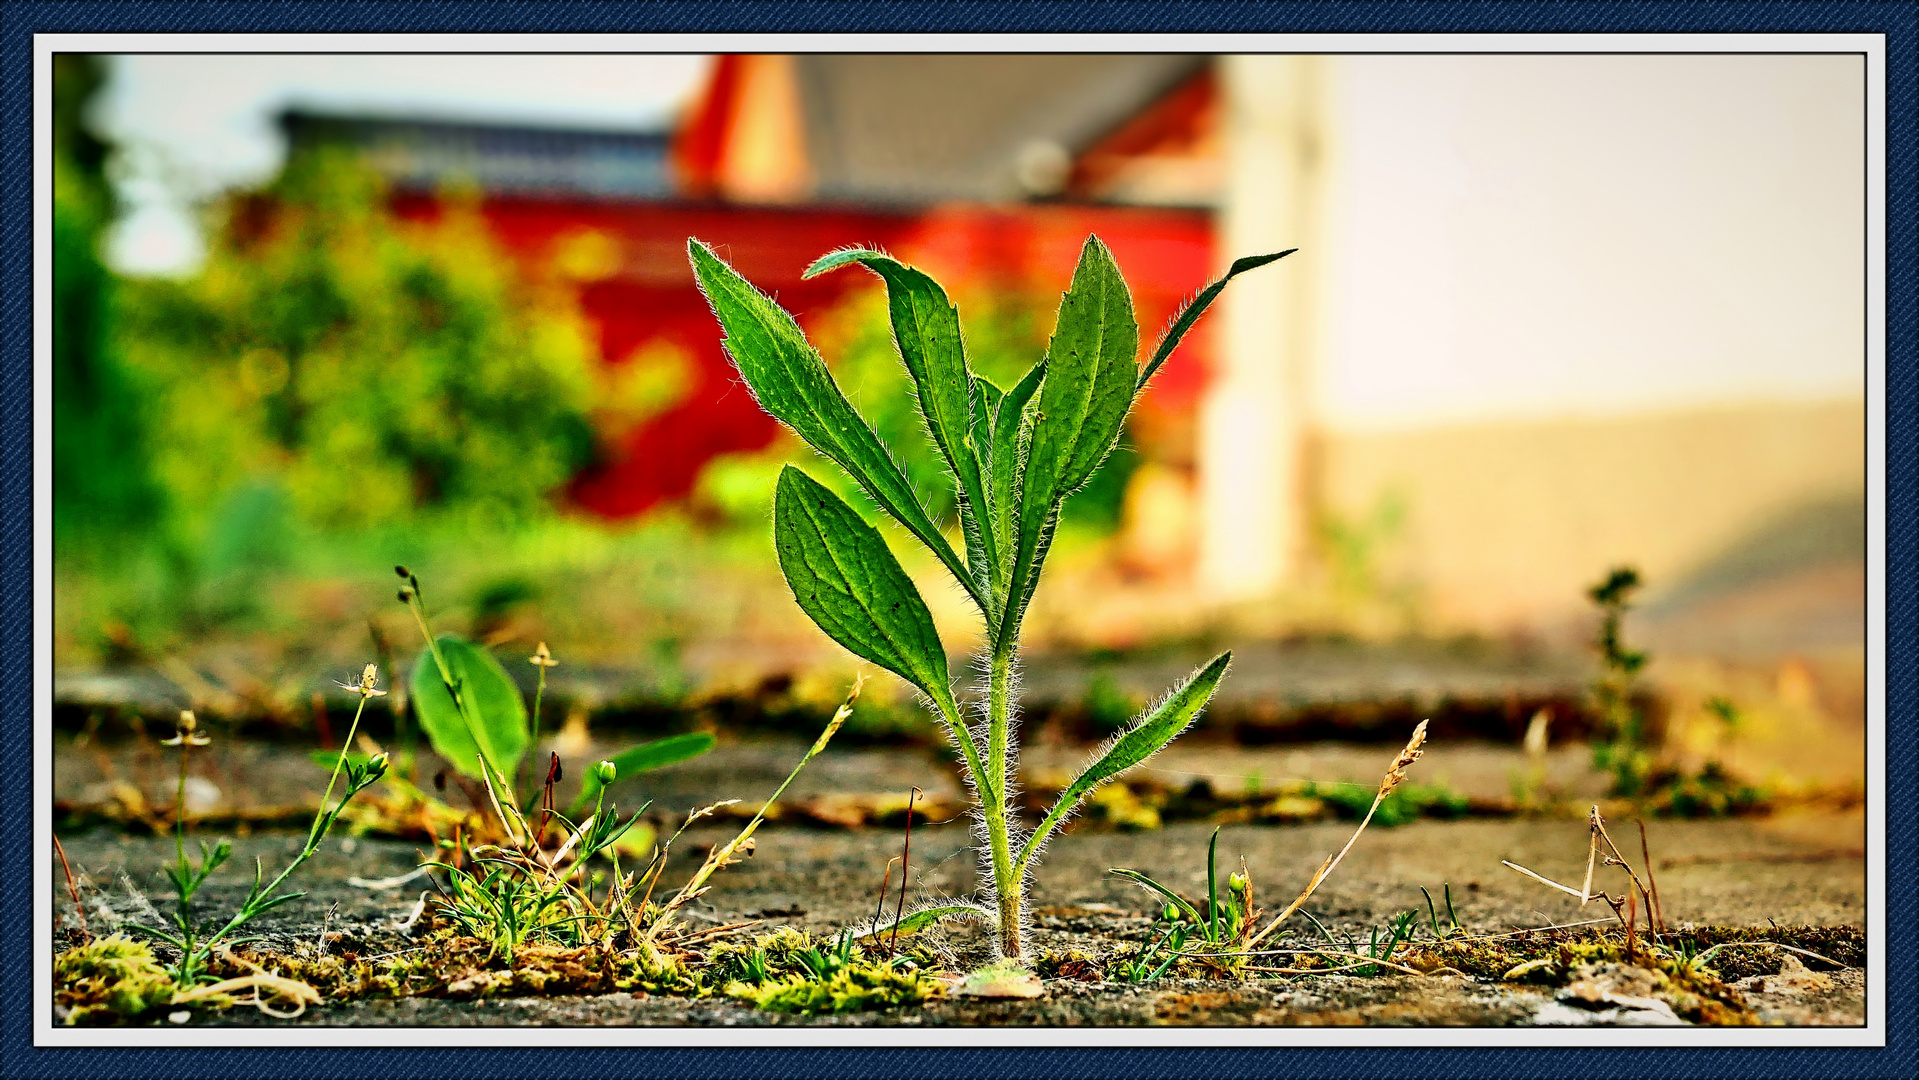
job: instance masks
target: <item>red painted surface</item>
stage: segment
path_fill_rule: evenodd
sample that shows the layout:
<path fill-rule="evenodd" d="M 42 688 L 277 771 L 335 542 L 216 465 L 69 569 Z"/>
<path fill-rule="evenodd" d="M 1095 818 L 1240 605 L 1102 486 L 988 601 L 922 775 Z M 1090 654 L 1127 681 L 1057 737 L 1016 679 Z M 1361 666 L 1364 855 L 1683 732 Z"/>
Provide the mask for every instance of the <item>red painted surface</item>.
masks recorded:
<path fill-rule="evenodd" d="M 684 249 L 688 237 L 699 237 L 796 316 L 803 328 L 858 289 L 871 287 L 870 275 L 842 272 L 803 282 L 799 275 L 818 255 L 854 244 L 878 247 L 931 273 L 957 295 L 975 286 L 1033 290 L 1050 309 L 1068 282 L 1085 236 L 1095 232 L 1110 246 L 1134 292 L 1144 351 L 1150 349 L 1182 301 L 1210 279 L 1215 264 L 1211 216 L 1201 211 L 1067 205 L 1000 207 L 951 206 L 903 213 L 872 208 L 764 207 L 693 203 L 622 203 L 493 197 L 482 210 L 505 247 L 530 262 L 550 259 L 557 241 L 591 230 L 612 239 L 622 254 L 618 272 L 581 288 L 582 308 L 598 329 L 602 362 L 619 365 L 653 340 L 669 341 L 694 359 L 695 380 L 683 400 L 604 451 L 602 462 L 576 478 L 569 492 L 575 504 L 610 518 L 628 517 L 690 493 L 704 464 L 718 454 L 763 448 L 776 436 L 776 424 L 753 402 L 720 345 L 720 331 L 693 280 Z M 1209 342 L 1203 321 L 1157 378 L 1142 408 L 1189 410 L 1204 383 Z M 398 208 L 410 217 L 432 214 L 430 200 L 403 197 Z"/>

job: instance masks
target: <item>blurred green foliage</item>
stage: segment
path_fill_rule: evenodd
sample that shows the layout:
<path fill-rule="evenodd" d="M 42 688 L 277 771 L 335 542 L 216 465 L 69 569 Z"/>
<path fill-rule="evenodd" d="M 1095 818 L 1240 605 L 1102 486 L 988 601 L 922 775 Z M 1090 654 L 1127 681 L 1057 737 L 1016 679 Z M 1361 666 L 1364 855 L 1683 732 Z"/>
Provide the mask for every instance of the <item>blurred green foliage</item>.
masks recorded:
<path fill-rule="evenodd" d="M 1373 813 L 1373 824 L 1389 828 L 1427 817 L 1450 819 L 1462 816 L 1470 807 L 1464 795 L 1444 783 L 1433 784 L 1403 783 L 1381 799 Z M 1343 820 L 1362 819 L 1373 805 L 1377 794 L 1376 789 L 1360 784 L 1325 783 L 1308 785 L 1305 795 L 1325 801 Z"/>
<path fill-rule="evenodd" d="M 116 207 L 105 173 L 110 147 L 87 128 L 84 114 L 106 79 L 102 60 L 92 55 L 61 53 L 53 60 L 53 440 L 54 526 L 64 552 L 76 556 L 95 554 L 129 531 L 151 527 L 163 510 L 163 495 L 149 467 L 149 419 L 141 383 L 127 367 L 113 328 L 118 284 L 101 261 L 100 244 Z"/>
<path fill-rule="evenodd" d="M 312 573 L 348 550 L 379 565 L 394 560 L 383 551 L 406 536 L 499 537 L 551 519 L 552 496 L 595 452 L 589 417 L 595 344 L 570 283 L 523 268 L 489 234 L 472 192 L 442 191 L 431 212 L 398 214 L 379 177 L 349 150 L 297 152 L 276 179 L 258 190 L 232 193 L 205 210 L 208 256 L 201 269 L 183 279 L 119 279 L 102 262 L 99 247 L 117 209 L 107 177 L 115 149 L 87 130 L 85 112 L 108 74 L 99 57 L 61 55 L 55 62 L 55 271 L 54 454 L 56 557 L 68 644 L 128 656 L 241 620 L 259 623 L 288 574 Z"/>
<path fill-rule="evenodd" d="M 586 416 L 592 343 L 571 294 L 559 283 L 527 279 L 489 237 L 472 199 L 449 194 L 435 219 L 409 222 L 391 213 L 380 180 L 347 151 L 319 150 L 298 154 L 267 189 L 230 198 L 217 211 L 204 270 L 188 280 L 128 283 L 122 317 L 126 352 L 157 389 L 160 423 L 156 461 L 163 481 L 179 500 L 190 534 L 217 533 L 222 502 L 251 483 L 282 487 L 288 512 L 306 526 L 332 530 L 403 521 L 424 513 L 455 513 L 497 522 L 538 513 L 548 496 L 592 455 L 592 433 Z"/>

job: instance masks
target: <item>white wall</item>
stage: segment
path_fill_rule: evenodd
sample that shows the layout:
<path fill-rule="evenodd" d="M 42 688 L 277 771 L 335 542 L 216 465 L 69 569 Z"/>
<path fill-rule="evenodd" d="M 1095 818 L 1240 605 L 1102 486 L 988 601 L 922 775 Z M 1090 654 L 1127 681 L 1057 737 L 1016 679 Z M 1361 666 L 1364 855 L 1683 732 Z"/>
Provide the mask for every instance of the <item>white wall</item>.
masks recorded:
<path fill-rule="evenodd" d="M 1325 342 L 1316 366 L 1318 414 L 1335 429 L 1401 429 L 1480 419 L 1604 414 L 1708 404 L 1863 394 L 1864 60 L 1849 56 L 1335 57 L 1328 65 L 1326 128 L 1332 141 L 1325 227 Z"/>

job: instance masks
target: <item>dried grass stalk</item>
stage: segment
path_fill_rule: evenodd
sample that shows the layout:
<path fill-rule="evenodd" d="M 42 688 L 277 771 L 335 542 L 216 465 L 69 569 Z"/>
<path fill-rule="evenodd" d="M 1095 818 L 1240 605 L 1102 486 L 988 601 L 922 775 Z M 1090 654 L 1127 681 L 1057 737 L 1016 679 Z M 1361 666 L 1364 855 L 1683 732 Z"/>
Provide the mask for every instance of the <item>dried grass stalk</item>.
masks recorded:
<path fill-rule="evenodd" d="M 1423 746 L 1429 721 L 1423 719 L 1416 727 L 1406 746 L 1395 758 L 1382 780 L 1372 804 L 1352 836 L 1337 854 L 1328 858 L 1315 873 L 1299 897 L 1247 943 L 1246 948 L 1251 949 L 1268 936 L 1301 907 L 1344 857 L 1364 831 L 1384 799 L 1404 781 L 1407 769 L 1423 755 Z"/>

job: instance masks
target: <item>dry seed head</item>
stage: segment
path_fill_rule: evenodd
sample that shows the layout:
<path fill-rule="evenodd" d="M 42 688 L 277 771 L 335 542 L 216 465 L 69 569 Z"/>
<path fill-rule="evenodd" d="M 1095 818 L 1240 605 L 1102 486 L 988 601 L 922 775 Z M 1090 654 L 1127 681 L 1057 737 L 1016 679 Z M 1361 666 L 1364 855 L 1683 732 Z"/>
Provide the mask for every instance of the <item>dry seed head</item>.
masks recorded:
<path fill-rule="evenodd" d="M 355 682 L 335 682 L 339 686 L 350 693 L 367 698 L 386 695 L 387 691 L 376 688 L 378 669 L 376 664 L 368 663 L 364 668 L 359 680 Z"/>
<path fill-rule="evenodd" d="M 838 706 L 826 727 L 808 752 L 808 759 L 820 753 L 845 721 L 853 713 L 853 707 L 859 696 L 865 680 L 865 673 L 860 673 L 846 699 Z"/>
<path fill-rule="evenodd" d="M 161 740 L 160 744 L 166 746 L 207 746 L 211 741 L 208 736 L 196 733 L 197 721 L 192 710 L 181 710 L 177 724 L 176 734 L 172 739 Z"/>
<path fill-rule="evenodd" d="M 1406 769 L 1423 755 L 1423 745 L 1429 720 L 1422 720 L 1416 727 L 1406 746 L 1395 759 L 1381 783 L 1378 794 L 1382 797 L 1388 794 L 1404 781 Z"/>
<path fill-rule="evenodd" d="M 1541 708 L 1532 717 L 1524 737 L 1523 746 L 1526 754 L 1531 757 L 1538 757 L 1545 754 L 1548 744 L 1548 730 L 1552 714 L 1550 709 Z"/>

